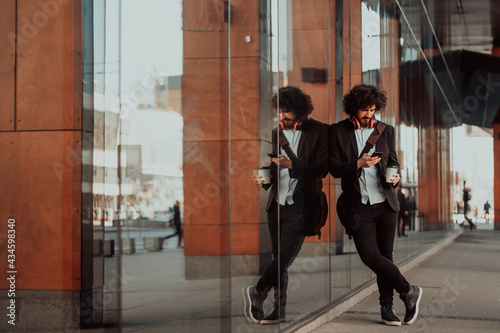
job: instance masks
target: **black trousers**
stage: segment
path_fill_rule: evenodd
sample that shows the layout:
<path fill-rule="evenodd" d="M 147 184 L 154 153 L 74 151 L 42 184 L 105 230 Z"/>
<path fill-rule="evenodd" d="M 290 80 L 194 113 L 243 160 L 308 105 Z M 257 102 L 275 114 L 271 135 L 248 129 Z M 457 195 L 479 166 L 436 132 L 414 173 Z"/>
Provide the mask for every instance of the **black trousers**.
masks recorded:
<path fill-rule="evenodd" d="M 181 246 L 182 238 L 183 234 L 181 225 L 177 224 L 175 224 L 176 231 L 175 233 L 168 236 L 164 237 L 164 240 L 175 236 L 178 235 L 178 246 Z"/>
<path fill-rule="evenodd" d="M 393 262 L 393 249 L 398 213 L 392 210 L 386 200 L 385 202 L 373 205 L 361 205 L 352 211 L 352 225 L 353 239 L 357 250 L 363 263 L 369 267 L 377 276 L 377 282 L 380 295 L 379 300 L 381 305 L 392 305 L 393 301 L 394 289 L 399 293 L 407 293 L 410 289 L 410 285 Z"/>
<path fill-rule="evenodd" d="M 268 214 L 268 225 L 272 246 L 273 259 L 264 272 L 257 284 L 257 291 L 261 292 L 265 290 L 268 291 L 274 287 L 275 303 L 275 307 L 279 304 L 282 306 L 286 305 L 288 280 L 288 274 L 287 270 L 298 254 L 304 241 L 304 218 L 302 209 L 297 205 L 288 205 L 282 206 L 274 202 L 269 209 Z M 278 205 L 279 207 L 279 221 L 278 218 Z"/>
<path fill-rule="evenodd" d="M 469 224 L 471 229 L 472 230 L 474 226 L 474 223 L 470 220 L 472 219 L 469 219 L 467 215 L 468 213 L 467 203 L 465 203 L 464 208 L 464 215 L 465 221 L 466 219 Z"/>

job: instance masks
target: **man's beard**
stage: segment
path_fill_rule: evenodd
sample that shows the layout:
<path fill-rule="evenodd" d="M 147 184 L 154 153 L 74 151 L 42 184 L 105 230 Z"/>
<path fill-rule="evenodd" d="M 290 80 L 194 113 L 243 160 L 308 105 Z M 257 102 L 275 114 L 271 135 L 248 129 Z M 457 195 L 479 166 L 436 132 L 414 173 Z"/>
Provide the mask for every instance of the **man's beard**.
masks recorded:
<path fill-rule="evenodd" d="M 293 126 L 296 121 L 296 120 L 291 119 L 287 118 L 283 119 L 282 118 L 283 124 L 284 124 L 286 129 L 290 129 L 294 127 Z"/>
<path fill-rule="evenodd" d="M 360 122 L 363 127 L 368 127 L 372 118 L 364 117 L 360 119 Z"/>

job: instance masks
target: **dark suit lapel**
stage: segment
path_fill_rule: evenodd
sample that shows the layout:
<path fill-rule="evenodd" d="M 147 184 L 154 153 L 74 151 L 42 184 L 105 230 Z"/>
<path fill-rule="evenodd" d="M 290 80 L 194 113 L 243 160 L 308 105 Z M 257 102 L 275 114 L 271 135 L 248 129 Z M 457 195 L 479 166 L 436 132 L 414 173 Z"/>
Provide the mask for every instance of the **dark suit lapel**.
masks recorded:
<path fill-rule="evenodd" d="M 346 125 L 346 129 L 352 149 L 353 153 L 356 158 L 357 159 L 359 155 L 356 139 L 354 132 L 354 131 L 351 126 L 352 126 L 350 122 L 347 122 Z"/>
<path fill-rule="evenodd" d="M 302 153 L 304 145 L 307 140 L 307 137 L 310 135 L 311 131 L 305 128 L 302 131 L 300 138 L 297 153 L 297 157 L 299 158 L 303 158 Z"/>
<path fill-rule="evenodd" d="M 346 128 L 347 134 L 348 137 L 352 148 L 353 159 L 358 159 L 359 153 L 358 151 L 356 139 L 353 127 L 349 120 L 347 120 Z M 354 187 L 357 192 L 360 192 L 360 188 L 359 181 L 355 180 L 354 183 Z"/>

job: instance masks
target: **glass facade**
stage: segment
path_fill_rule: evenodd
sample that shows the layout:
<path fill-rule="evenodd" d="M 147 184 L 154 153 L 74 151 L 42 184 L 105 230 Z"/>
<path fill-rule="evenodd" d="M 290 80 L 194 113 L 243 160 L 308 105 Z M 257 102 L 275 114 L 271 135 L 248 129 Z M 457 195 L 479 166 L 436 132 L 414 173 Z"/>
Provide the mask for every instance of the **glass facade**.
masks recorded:
<path fill-rule="evenodd" d="M 399 265 L 444 236 L 452 229 L 453 196 L 455 183 L 451 152 L 451 128 L 460 123 L 451 106 L 457 98 L 456 62 L 445 45 L 439 45 L 432 27 L 432 8 L 405 7 L 405 2 L 303 0 L 217 1 L 202 0 L 164 1 L 158 0 L 86 1 L 89 19 L 84 21 L 84 32 L 93 33 L 93 43 L 84 43 L 84 54 L 94 59 L 86 61 L 87 93 L 93 104 L 92 182 L 93 242 L 104 242 L 104 253 L 93 253 L 93 276 L 88 278 L 88 288 L 93 290 L 95 319 L 125 327 L 166 327 L 173 332 L 267 332 L 290 331 L 374 280 L 374 275 L 360 260 L 353 243 L 344 232 L 336 213 L 335 203 L 340 193 L 340 180 L 327 175 L 322 182 L 329 204 L 329 215 L 320 237 L 307 237 L 297 257 L 288 270 L 287 322 L 266 326 L 248 322 L 243 313 L 242 287 L 256 283 L 272 256 L 266 209 L 269 193 L 251 182 L 253 171 L 270 163 L 268 153 L 272 151 L 272 131 L 280 122 L 270 107 L 271 96 L 282 86 L 295 85 L 311 96 L 314 107 L 311 117 L 328 125 L 343 120 L 342 97 L 356 83 L 376 84 L 388 93 L 388 107 L 379 118 L 396 128 L 397 148 L 401 167 L 402 191 L 406 198 L 406 237 L 396 237 L 394 259 Z M 181 234 L 175 229 L 176 202 L 180 203 Z M 273 304 L 272 291 L 264 307 L 269 312 Z"/>

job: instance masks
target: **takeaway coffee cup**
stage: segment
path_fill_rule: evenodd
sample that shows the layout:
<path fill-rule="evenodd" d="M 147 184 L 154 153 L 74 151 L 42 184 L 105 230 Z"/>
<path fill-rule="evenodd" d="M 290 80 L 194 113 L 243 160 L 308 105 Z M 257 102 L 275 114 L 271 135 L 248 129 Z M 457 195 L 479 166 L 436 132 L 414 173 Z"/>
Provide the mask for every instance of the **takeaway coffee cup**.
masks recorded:
<path fill-rule="evenodd" d="M 264 184 L 269 184 L 270 182 L 270 168 L 268 167 L 265 167 L 258 169 L 258 175 L 260 175 L 264 180 Z"/>
<path fill-rule="evenodd" d="M 386 169 L 386 181 L 387 183 L 391 183 L 392 181 L 390 180 L 394 177 L 392 176 L 398 172 L 398 167 L 394 165 L 388 165 Z"/>

